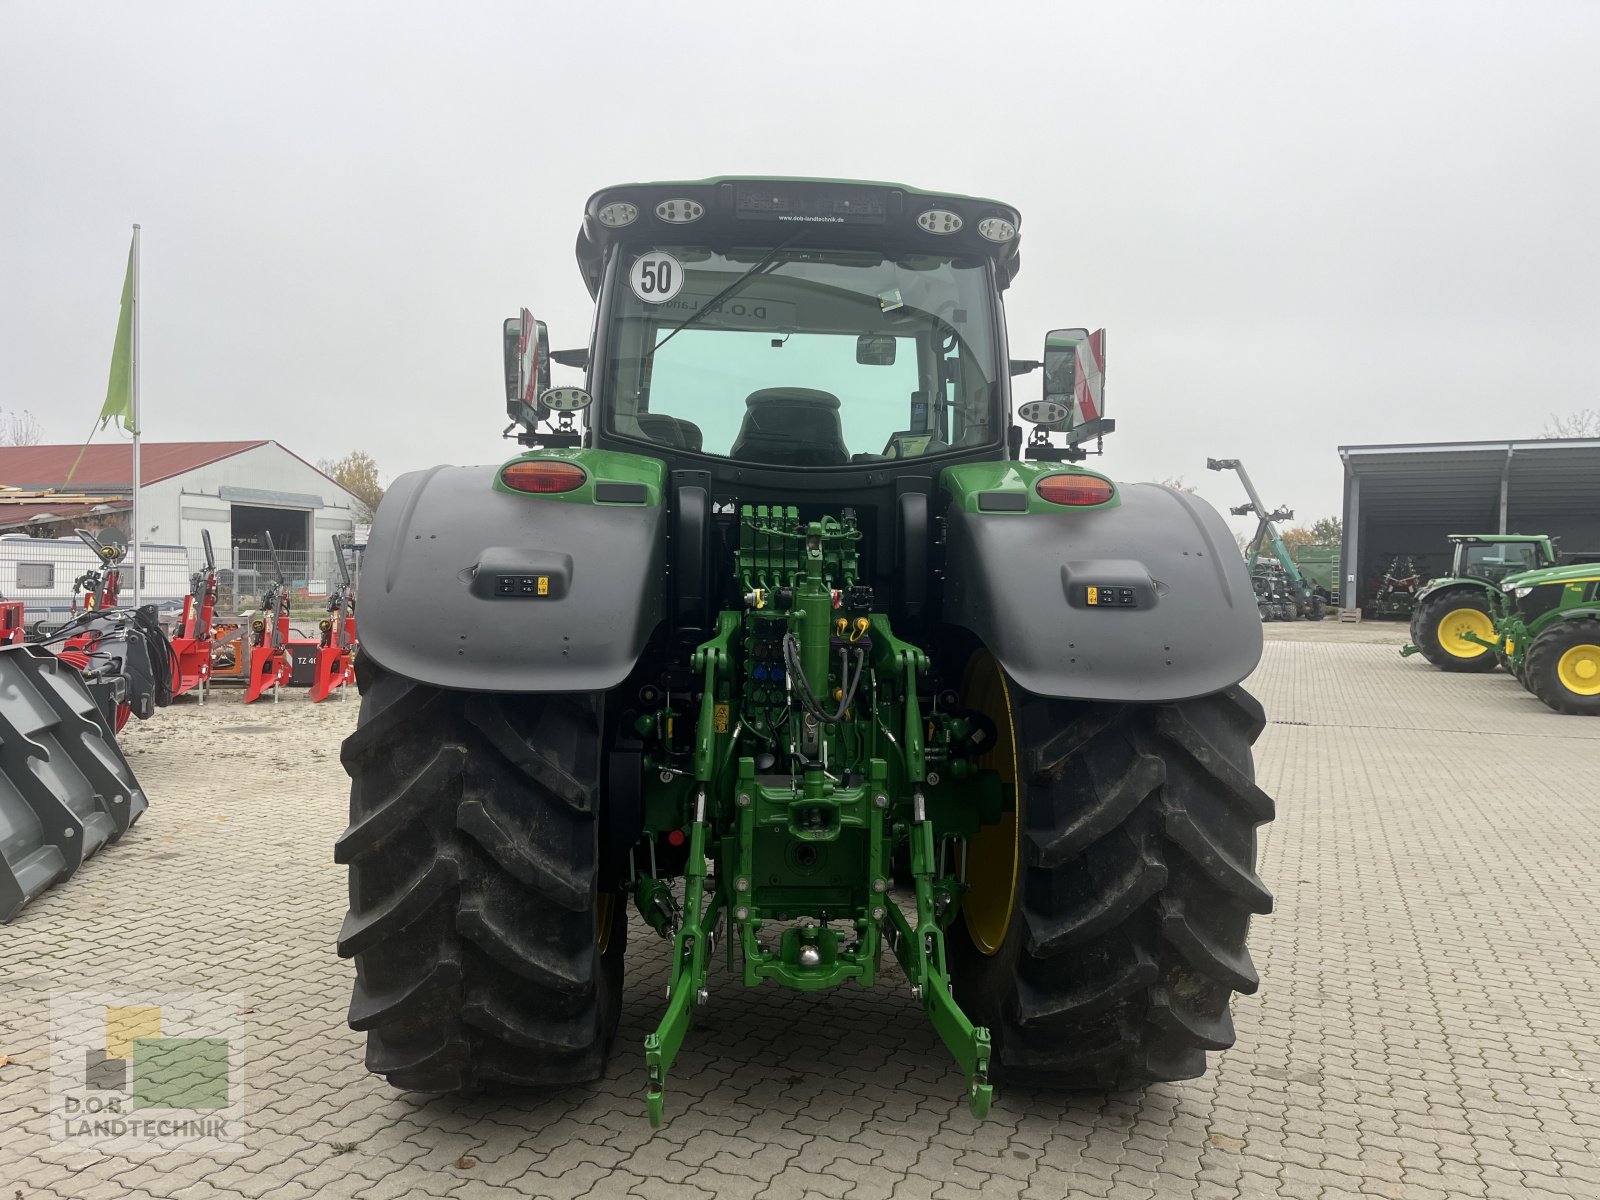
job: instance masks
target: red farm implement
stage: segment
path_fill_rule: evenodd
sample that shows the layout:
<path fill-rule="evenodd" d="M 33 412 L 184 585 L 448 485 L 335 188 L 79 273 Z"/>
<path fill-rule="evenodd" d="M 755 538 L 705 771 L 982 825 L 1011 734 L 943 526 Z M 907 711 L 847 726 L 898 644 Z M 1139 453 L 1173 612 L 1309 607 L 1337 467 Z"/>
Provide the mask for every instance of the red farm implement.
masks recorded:
<path fill-rule="evenodd" d="M 119 607 L 122 562 L 127 548 L 119 537 L 108 543 L 84 529 L 76 533 L 94 551 L 104 569 L 88 571 L 75 582 L 75 592 L 83 593 L 83 608 L 43 643 L 64 663 L 77 669 L 108 725 L 119 732 L 131 715 L 147 720 L 157 708 L 171 703 L 174 670 L 172 647 L 160 625 L 154 605 L 133 609 Z"/>
<path fill-rule="evenodd" d="M 342 579 L 329 598 L 327 616 L 319 623 L 320 639 L 316 654 L 310 697 L 314 703 L 327 699 L 335 690 L 340 691 L 354 679 L 354 656 L 357 643 L 355 589 L 341 540 L 335 537 L 334 549 Z"/>
<path fill-rule="evenodd" d="M 191 590 L 185 597 L 177 632 L 171 640 L 174 656 L 173 697 L 196 691 L 202 705 L 210 685 L 214 636 L 213 619 L 218 587 L 214 555 L 209 531 L 202 530 L 207 569 L 191 576 Z"/>
<path fill-rule="evenodd" d="M 0 647 L 23 644 L 25 640 L 25 601 L 9 601 L 0 596 Z"/>
<path fill-rule="evenodd" d="M 271 534 L 265 534 L 277 578 L 263 593 L 258 613 L 251 623 L 249 663 L 244 703 L 254 703 L 271 687 L 274 701 L 278 699 L 279 689 L 290 682 L 292 666 L 287 649 L 290 636 L 289 591 Z"/>
<path fill-rule="evenodd" d="M 97 556 L 101 567 L 88 571 L 74 582 L 74 610 L 78 612 L 78 596 L 82 594 L 82 612 L 115 608 L 119 599 L 121 579 L 120 565 L 126 553 L 126 546 L 120 539 L 120 535 L 109 542 L 103 542 L 95 533 L 79 528 L 75 533 Z"/>

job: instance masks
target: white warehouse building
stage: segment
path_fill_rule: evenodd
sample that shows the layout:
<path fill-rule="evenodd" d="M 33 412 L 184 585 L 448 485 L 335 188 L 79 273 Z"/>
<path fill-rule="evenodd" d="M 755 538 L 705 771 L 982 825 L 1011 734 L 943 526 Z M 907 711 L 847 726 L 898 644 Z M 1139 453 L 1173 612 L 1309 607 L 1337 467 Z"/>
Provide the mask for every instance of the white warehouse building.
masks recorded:
<path fill-rule="evenodd" d="M 219 568 L 244 573 L 267 568 L 267 536 L 270 532 L 292 586 L 304 591 L 335 577 L 333 538 L 355 535 L 363 510 L 357 497 L 318 469 L 273 440 L 252 441 L 148 443 L 142 445 L 138 535 L 141 547 L 182 547 L 190 571 L 203 564 L 203 532 L 210 535 Z M 131 539 L 132 454 L 128 441 L 109 444 L 0 447 L 0 536 L 9 553 L 18 554 L 18 533 L 38 538 L 72 538 L 76 528 L 98 530 L 114 526 Z"/>

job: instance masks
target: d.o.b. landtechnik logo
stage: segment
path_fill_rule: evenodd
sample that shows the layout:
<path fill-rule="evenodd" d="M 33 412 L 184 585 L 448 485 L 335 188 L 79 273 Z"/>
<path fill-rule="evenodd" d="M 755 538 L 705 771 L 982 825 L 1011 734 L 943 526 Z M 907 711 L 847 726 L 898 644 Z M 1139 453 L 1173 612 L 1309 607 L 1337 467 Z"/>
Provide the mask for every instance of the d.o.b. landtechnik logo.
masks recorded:
<path fill-rule="evenodd" d="M 235 998 L 211 993 L 193 993 L 147 998 L 61 992 L 52 999 L 52 1122 L 55 1139 L 77 1147 L 98 1149 L 143 1147 L 211 1151 L 240 1144 L 242 1105 L 240 1006 Z"/>

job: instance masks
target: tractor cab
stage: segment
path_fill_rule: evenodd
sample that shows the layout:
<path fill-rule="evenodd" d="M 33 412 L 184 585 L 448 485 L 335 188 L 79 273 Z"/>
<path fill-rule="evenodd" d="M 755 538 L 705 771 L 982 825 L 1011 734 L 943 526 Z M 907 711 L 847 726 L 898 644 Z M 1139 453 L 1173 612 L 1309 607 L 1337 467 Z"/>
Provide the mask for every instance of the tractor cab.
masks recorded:
<path fill-rule="evenodd" d="M 1012 361 L 1007 354 L 1001 297 L 1019 268 L 1017 211 L 996 201 L 921 192 L 891 184 L 729 178 L 607 188 L 589 199 L 577 249 L 579 265 L 598 309 L 588 348 L 555 353 L 553 361 L 586 369 L 585 388 L 550 388 L 544 326 L 526 313 L 505 323 L 508 432 L 530 447 L 586 446 L 652 456 L 728 485 L 792 487 L 795 471 L 825 471 L 829 490 L 865 487 L 959 463 L 1020 457 L 1023 430 L 1012 422 L 1010 378 L 1044 366 L 1044 388 L 1016 414 L 1035 426 L 1027 457 L 1057 461 L 1083 458 L 1083 445 L 1114 428 L 1102 415 L 1103 336 L 1080 329 L 1051 331 L 1042 361 Z"/>
<path fill-rule="evenodd" d="M 1476 579 L 1496 584 L 1510 575 L 1551 566 L 1556 560 L 1549 538 L 1544 536 L 1452 535 L 1450 539 L 1454 547 L 1451 578 Z"/>

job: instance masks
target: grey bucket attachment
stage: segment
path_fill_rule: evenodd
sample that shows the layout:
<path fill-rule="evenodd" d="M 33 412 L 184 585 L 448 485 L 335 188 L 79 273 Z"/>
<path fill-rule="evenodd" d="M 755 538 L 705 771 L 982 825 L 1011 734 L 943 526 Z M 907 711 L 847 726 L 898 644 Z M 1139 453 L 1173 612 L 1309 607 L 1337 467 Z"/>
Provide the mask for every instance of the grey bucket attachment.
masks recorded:
<path fill-rule="evenodd" d="M 76 669 L 47 653 L 28 646 L 0 647 L 0 924 L 10 921 L 22 907 L 50 886 L 68 878 L 101 847 L 120 838 L 148 806 L 146 798 Z"/>

